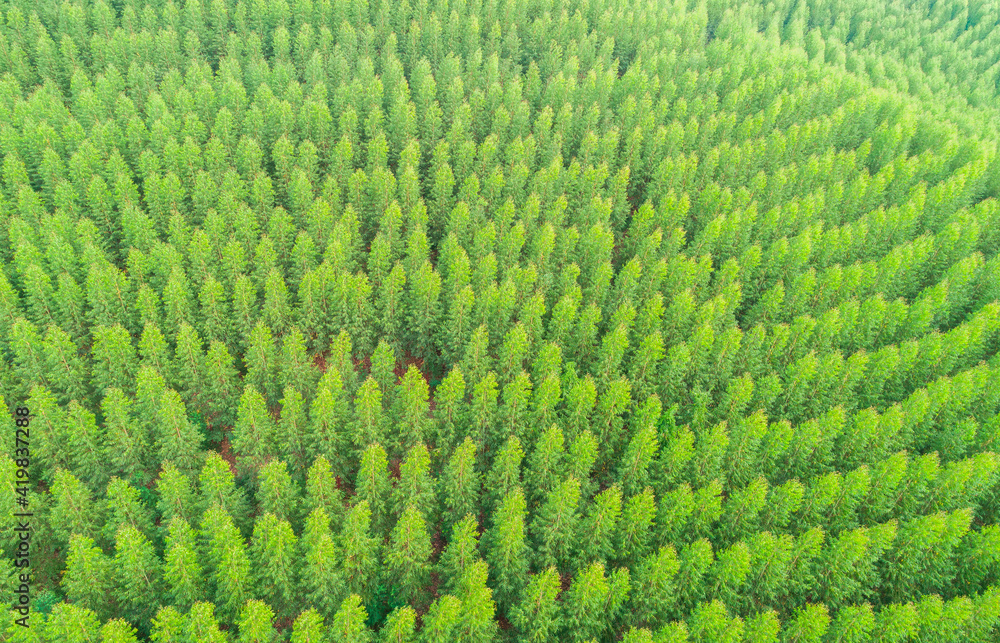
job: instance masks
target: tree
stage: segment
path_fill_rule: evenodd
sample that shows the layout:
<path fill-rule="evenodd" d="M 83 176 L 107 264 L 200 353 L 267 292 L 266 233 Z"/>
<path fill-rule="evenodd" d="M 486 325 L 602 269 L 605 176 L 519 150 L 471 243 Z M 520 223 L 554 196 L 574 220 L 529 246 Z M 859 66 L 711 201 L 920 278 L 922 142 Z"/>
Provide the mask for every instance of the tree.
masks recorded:
<path fill-rule="evenodd" d="M 188 419 L 186 409 L 180 395 L 172 389 L 166 389 L 160 399 L 154 438 L 160 461 L 166 463 L 171 461 L 183 474 L 192 476 L 199 467 L 202 460 L 201 444 L 204 436 Z"/>
<path fill-rule="evenodd" d="M 308 471 L 306 485 L 306 492 L 303 501 L 303 510 L 310 513 L 316 509 L 323 509 L 329 520 L 339 527 L 345 511 L 341 492 L 334 476 L 329 462 L 322 456 L 318 456 Z"/>
<path fill-rule="evenodd" d="M 118 529 L 121 525 L 130 525 L 152 541 L 154 534 L 154 522 L 152 513 L 142 500 L 139 491 L 126 481 L 119 478 L 113 477 L 107 487 L 106 494 L 107 498 L 105 515 L 104 536 L 108 541 L 112 541 L 116 536 Z"/>
<path fill-rule="evenodd" d="M 264 600 L 275 609 L 278 616 L 288 616 L 293 612 L 297 596 L 296 585 L 297 568 L 296 561 L 297 540 L 287 520 L 279 520 L 274 514 L 268 513 L 258 518 L 254 526 L 250 560 L 253 570 L 255 592 Z"/>
<path fill-rule="evenodd" d="M 206 598 L 205 580 L 199 553 L 197 549 L 196 534 L 194 530 L 184 518 L 177 516 L 169 520 L 169 530 L 166 540 L 163 565 L 166 594 L 172 604 L 187 610 L 196 603 Z"/>
<path fill-rule="evenodd" d="M 278 421 L 278 434 L 283 437 L 279 442 L 280 454 L 291 469 L 295 477 L 300 477 L 305 471 L 308 464 L 309 445 L 308 440 L 308 420 L 306 416 L 306 406 L 303 396 L 296 389 L 286 386 L 284 390 L 284 395 L 280 401 L 281 409 Z"/>
<path fill-rule="evenodd" d="M 388 527 L 390 485 L 387 456 L 382 446 L 376 443 L 369 446 L 363 454 L 358 475 L 355 482 L 355 490 L 359 499 L 367 503 L 372 515 L 372 527 L 376 534 L 383 534 Z"/>
<path fill-rule="evenodd" d="M 417 368 L 411 365 L 400 381 L 393 411 L 397 422 L 397 432 L 400 437 L 396 453 L 404 453 L 417 444 L 424 443 L 428 436 L 431 423 L 429 411 L 429 385 Z"/>
<path fill-rule="evenodd" d="M 478 501 L 480 490 L 479 475 L 475 467 L 476 444 L 468 437 L 458 446 L 449 460 L 443 475 L 440 480 L 443 509 L 443 525 L 453 525 L 463 516 L 469 514 L 478 515 Z"/>
<path fill-rule="evenodd" d="M 453 640 L 453 634 L 458 626 L 459 614 L 461 607 L 461 602 L 458 598 L 446 594 L 433 602 L 424 617 L 420 637 L 421 643 L 445 643 Z"/>
<path fill-rule="evenodd" d="M 239 635 L 237 639 L 237 643 L 272 643 L 278 640 L 278 633 L 275 629 L 273 623 L 275 617 L 271 607 L 261 600 L 250 600 L 243 606 L 238 627 Z"/>
<path fill-rule="evenodd" d="M 232 444 L 234 451 L 242 457 L 241 468 L 255 476 L 267 458 L 271 457 L 277 450 L 277 427 L 272 416 L 267 409 L 264 397 L 252 386 L 247 386 L 241 396 L 234 427 Z"/>
<path fill-rule="evenodd" d="M 400 479 L 392 491 L 392 513 L 399 517 L 408 506 L 414 506 L 428 521 L 433 523 L 437 512 L 437 507 L 434 480 L 430 474 L 430 455 L 426 447 L 422 444 L 418 444 L 410 449 L 400 466 Z"/>
<path fill-rule="evenodd" d="M 149 436 L 144 425 L 136 421 L 132 412 L 133 404 L 120 388 L 109 388 L 100 404 L 106 431 L 107 452 L 113 468 L 113 473 L 123 474 L 129 478 L 144 481 L 148 480 L 148 469 L 150 456 L 149 443 Z"/>
<path fill-rule="evenodd" d="M 466 516 L 460 521 L 453 525 L 450 539 L 441 556 L 438 564 L 439 572 L 443 580 L 443 586 L 448 591 L 454 591 L 466 569 L 475 561 L 481 559 L 478 548 L 479 538 L 479 528 L 475 519 L 471 514 Z"/>
<path fill-rule="evenodd" d="M 114 566 L 116 587 L 114 594 L 124 613 L 136 622 L 142 623 L 150 619 L 159 607 L 159 598 L 162 592 L 162 564 L 151 541 L 139 531 L 130 525 L 126 524 L 120 527 L 116 536 Z"/>
<path fill-rule="evenodd" d="M 110 558 L 106 556 L 91 538 L 74 533 L 70 539 L 65 572 L 60 583 L 68 599 L 74 604 L 94 612 L 98 619 L 105 619 L 113 610 L 111 598 L 113 564 Z"/>
<path fill-rule="evenodd" d="M 190 610 L 185 628 L 186 639 L 192 641 L 203 641 L 207 643 L 226 643 L 227 637 L 220 629 L 218 621 L 215 615 L 215 606 L 209 602 L 197 602 Z"/>
<path fill-rule="evenodd" d="M 380 539 L 371 535 L 372 514 L 367 500 L 361 500 L 347 513 L 338 543 L 343 556 L 342 571 L 347 591 L 362 596 L 370 596 L 372 592 L 372 585 L 376 575 Z"/>
<path fill-rule="evenodd" d="M 300 493 L 298 488 L 289 475 L 286 463 L 280 460 L 271 460 L 260 469 L 259 484 L 259 490 L 257 496 L 260 509 L 264 514 L 272 514 L 280 520 L 287 520 L 296 524 L 299 516 Z"/>
<path fill-rule="evenodd" d="M 590 637 L 600 637 L 604 632 L 612 627 L 618 611 L 626 601 L 629 590 L 629 573 L 625 567 L 614 572 L 609 580 L 605 575 L 605 569 L 603 563 L 595 562 L 578 574 L 574 579 L 564 601 L 564 625 L 568 637 L 577 641 L 586 640 Z"/>
<path fill-rule="evenodd" d="M 199 474 L 199 492 L 200 508 L 205 511 L 215 508 L 223 510 L 241 527 L 245 524 L 250 510 L 248 501 L 243 489 L 236 486 L 234 474 L 228 462 L 219 454 L 213 451 L 208 453 L 204 465 Z"/>
<path fill-rule="evenodd" d="M 378 383 L 372 377 L 368 377 L 358 390 L 354 400 L 355 417 L 351 433 L 351 440 L 359 456 L 369 444 L 385 441 L 385 420 L 383 413 L 382 393 Z"/>
<path fill-rule="evenodd" d="M 91 352 L 92 358 L 91 377 L 97 390 L 102 392 L 113 386 L 129 393 L 133 393 L 138 364 L 138 359 L 128 331 L 120 325 L 110 327 L 97 327 L 92 331 L 93 341 Z"/>
<path fill-rule="evenodd" d="M 50 383 L 54 391 L 60 395 L 60 401 L 64 403 L 71 400 L 82 400 L 90 393 L 87 385 L 86 368 L 79 355 L 79 351 L 76 345 L 67 333 L 57 326 L 49 325 L 42 345 L 44 356 L 45 380 Z"/>
<path fill-rule="evenodd" d="M 326 640 L 326 630 L 323 617 L 314 609 L 307 609 L 298 616 L 295 621 L 292 630 L 291 639 L 292 643 L 317 643 Z"/>
<path fill-rule="evenodd" d="M 338 563 L 338 546 L 333 537 L 330 527 L 330 518 L 322 507 L 317 507 L 307 516 L 300 543 L 302 554 L 301 581 L 300 586 L 306 601 L 322 614 L 332 618 L 343 599 L 343 580 Z"/>
<path fill-rule="evenodd" d="M 205 359 L 205 391 L 206 399 L 202 406 L 214 426 L 231 426 L 234 422 L 235 416 L 232 401 L 238 391 L 237 386 L 236 371 L 233 364 L 233 359 L 224 343 L 217 340 L 212 340 Z"/>
<path fill-rule="evenodd" d="M 52 483 L 51 492 L 54 501 L 49 518 L 49 523 L 53 532 L 60 541 L 68 542 L 71 536 L 76 534 L 94 539 L 100 538 L 103 511 L 94 502 L 90 491 L 72 474 L 64 470 L 57 470 Z"/>
<path fill-rule="evenodd" d="M 351 594 L 344 601 L 334 617 L 329 630 L 329 640 L 333 643 L 367 643 L 372 639 L 371 632 L 366 626 L 368 615 L 361 601 L 361 597 L 356 594 Z"/>
<path fill-rule="evenodd" d="M 406 601 L 419 602 L 430 573 L 431 540 L 423 514 L 414 505 L 409 505 L 401 514 L 391 535 L 389 546 L 385 553 L 386 571 L 394 586 Z"/>
<path fill-rule="evenodd" d="M 246 371 L 244 382 L 264 394 L 270 403 L 276 400 L 278 391 L 278 362 L 275 345 L 270 327 L 259 321 L 254 327 L 247 340 L 247 347 L 243 358 Z"/>
<path fill-rule="evenodd" d="M 535 544 L 535 552 L 536 564 L 541 567 L 556 565 L 563 568 L 568 564 L 577 531 L 579 516 L 577 510 L 580 498 L 580 483 L 575 477 L 568 477 L 548 494 L 544 503 L 532 521 L 530 530 Z"/>
<path fill-rule="evenodd" d="M 493 526 L 484 535 L 487 562 L 490 564 L 495 583 L 497 602 L 504 612 L 509 612 L 523 588 L 523 583 L 528 571 L 528 551 L 526 539 L 525 521 L 527 514 L 526 500 L 522 491 L 519 487 L 506 494 L 496 510 Z"/>
<path fill-rule="evenodd" d="M 395 609 L 389 614 L 385 623 L 379 634 L 379 639 L 380 643 L 414 643 L 416 639 L 415 629 L 416 625 L 416 614 L 412 607 L 404 606 Z"/>
<path fill-rule="evenodd" d="M 495 638 L 498 627 L 494 619 L 495 611 L 495 604 L 492 598 L 492 590 L 487 586 L 488 566 L 484 561 L 480 560 L 471 564 L 460 577 L 456 594 L 461 603 L 455 640 L 465 643 L 485 643 Z"/>
<path fill-rule="evenodd" d="M 622 494 L 619 486 L 615 485 L 606 489 L 596 496 L 588 507 L 586 514 L 580 522 L 579 548 L 576 563 L 580 566 L 596 561 L 607 561 L 612 558 L 614 551 L 614 538 L 617 532 L 621 513 Z"/>
<path fill-rule="evenodd" d="M 524 638 L 532 643 L 547 643 L 557 640 L 557 633 L 562 630 L 561 615 L 559 609 L 560 605 L 556 600 L 560 592 L 560 577 L 555 567 L 549 567 L 543 571 L 530 576 L 526 587 L 523 591 L 521 600 L 510 612 L 510 618 L 513 625 Z"/>

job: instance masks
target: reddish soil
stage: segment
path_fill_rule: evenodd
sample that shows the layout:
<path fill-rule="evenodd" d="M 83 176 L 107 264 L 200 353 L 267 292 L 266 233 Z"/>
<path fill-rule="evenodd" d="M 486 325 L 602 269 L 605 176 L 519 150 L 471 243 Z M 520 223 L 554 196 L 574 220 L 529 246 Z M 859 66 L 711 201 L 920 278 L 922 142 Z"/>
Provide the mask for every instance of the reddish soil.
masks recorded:
<path fill-rule="evenodd" d="M 236 463 L 236 459 L 234 454 L 231 449 L 228 433 L 224 435 L 219 447 L 219 452 L 221 456 L 229 465 L 230 469 L 234 476 L 237 476 Z"/>
<path fill-rule="evenodd" d="M 327 369 L 327 352 L 325 351 L 315 355 L 313 359 L 314 365 L 319 369 L 321 373 L 325 373 Z"/>

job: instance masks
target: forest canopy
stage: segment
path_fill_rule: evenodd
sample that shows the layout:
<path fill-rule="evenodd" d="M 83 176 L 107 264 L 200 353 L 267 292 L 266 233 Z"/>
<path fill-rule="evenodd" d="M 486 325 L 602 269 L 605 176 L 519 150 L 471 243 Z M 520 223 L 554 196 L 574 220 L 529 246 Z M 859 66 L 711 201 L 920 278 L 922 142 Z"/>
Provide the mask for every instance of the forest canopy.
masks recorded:
<path fill-rule="evenodd" d="M 0 639 L 22 643 L 701 643 L 990 642 L 1000 639 L 1000 12 L 997 0 L 401 0 L 0 0 L 0 559 Z"/>

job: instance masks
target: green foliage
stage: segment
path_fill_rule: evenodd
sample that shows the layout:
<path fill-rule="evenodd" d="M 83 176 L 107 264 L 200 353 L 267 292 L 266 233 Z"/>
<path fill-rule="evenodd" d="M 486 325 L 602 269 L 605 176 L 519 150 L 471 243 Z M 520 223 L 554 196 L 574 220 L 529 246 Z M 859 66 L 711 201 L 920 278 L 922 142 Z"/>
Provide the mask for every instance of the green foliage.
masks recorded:
<path fill-rule="evenodd" d="M 963 2 L 780 3 L 536 2 L 116 2 L 84 0 L 73 3 L 0 2 L 0 407 L 8 454 L 0 460 L 4 560 L 17 560 L 21 498 L 31 515 L 32 625 L 5 628 L 3 640 L 39 642 L 516 641 L 997 641 L 1000 369 L 1000 98 L 995 5 Z M 12 565 L 0 578 L 0 599 L 11 605 L 21 579 Z"/>

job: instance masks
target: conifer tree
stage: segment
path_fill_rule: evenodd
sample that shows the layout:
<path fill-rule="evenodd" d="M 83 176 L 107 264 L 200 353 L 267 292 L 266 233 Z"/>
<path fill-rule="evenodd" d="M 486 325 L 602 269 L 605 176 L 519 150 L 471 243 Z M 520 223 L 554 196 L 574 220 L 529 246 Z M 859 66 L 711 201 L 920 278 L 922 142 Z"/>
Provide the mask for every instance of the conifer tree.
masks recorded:
<path fill-rule="evenodd" d="M 372 585 L 375 579 L 380 539 L 372 535 L 372 514 L 367 500 L 361 500 L 346 515 L 338 543 L 343 559 L 342 572 L 347 591 L 364 596 L 370 596 L 373 589 Z"/>
<path fill-rule="evenodd" d="M 454 525 L 463 516 L 469 514 L 478 515 L 478 500 L 480 489 L 480 477 L 476 469 L 476 445 L 468 436 L 455 450 L 448 463 L 440 480 L 443 512 L 443 525 Z"/>
<path fill-rule="evenodd" d="M 130 525 L 126 524 L 120 527 L 116 536 L 114 565 L 115 577 L 115 596 L 124 613 L 140 623 L 150 619 L 158 608 L 162 589 L 162 564 L 151 541 L 139 531 Z"/>
<path fill-rule="evenodd" d="M 184 518 L 177 516 L 170 519 L 163 560 L 163 567 L 165 594 L 173 605 L 186 609 L 190 608 L 193 604 L 206 598 L 205 580 L 196 541 L 196 532 Z"/>
<path fill-rule="evenodd" d="M 368 615 L 358 595 L 352 594 L 346 598 L 332 621 L 330 629 L 330 640 L 336 643 L 365 643 L 371 640 L 372 636 L 366 625 Z"/>
<path fill-rule="evenodd" d="M 225 344 L 217 340 L 213 340 L 210 345 L 205 360 L 205 401 L 202 407 L 215 426 L 229 426 L 233 424 L 235 419 L 234 406 L 232 402 L 236 395 L 237 391 L 236 371 L 233 364 L 233 359 Z"/>
<path fill-rule="evenodd" d="M 91 375 L 95 387 L 100 393 L 111 387 L 119 388 L 128 393 L 133 393 L 138 361 L 129 332 L 119 324 L 111 327 L 98 327 L 93 330 L 92 360 Z"/>
<path fill-rule="evenodd" d="M 246 371 L 243 381 L 265 395 L 269 403 L 276 401 L 278 390 L 278 360 L 274 341 L 270 327 L 259 321 L 254 327 L 247 340 L 247 346 L 244 356 L 244 364 Z"/>
<path fill-rule="evenodd" d="M 339 527 L 345 511 L 343 504 L 342 493 L 338 486 L 330 464 L 323 456 L 318 456 L 308 471 L 303 502 L 303 511 L 311 512 L 318 508 L 323 509 L 329 520 Z"/>
<path fill-rule="evenodd" d="M 278 640 L 278 633 L 275 629 L 273 623 L 275 616 L 273 611 L 267 603 L 259 600 L 250 600 L 243 607 L 238 625 L 238 643 L 271 643 Z"/>
<path fill-rule="evenodd" d="M 82 608 L 92 610 L 99 619 L 107 617 L 113 609 L 113 603 L 111 597 L 113 564 L 111 559 L 103 553 L 91 538 L 74 533 L 70 539 L 65 571 L 61 580 L 61 584 L 69 600 Z"/>
<path fill-rule="evenodd" d="M 432 548 L 425 519 L 419 509 L 410 504 L 401 514 L 392 532 L 389 545 L 385 552 L 386 572 L 402 598 L 407 601 L 418 602 L 429 577 Z"/>
<path fill-rule="evenodd" d="M 330 527 L 330 518 L 322 508 L 318 507 L 307 516 L 302 536 L 299 542 L 302 553 L 301 578 L 300 586 L 304 599 L 323 615 L 331 619 L 343 598 L 343 580 L 338 563 L 338 546 L 333 537 Z"/>
<path fill-rule="evenodd" d="M 415 507 L 428 521 L 433 523 L 436 512 L 436 498 L 434 480 L 430 474 L 430 455 L 426 447 L 422 444 L 418 444 L 409 450 L 400 466 L 400 480 L 392 490 L 392 513 L 398 517 L 409 505 Z"/>
<path fill-rule="evenodd" d="M 310 608 L 302 612 L 296 619 L 292 628 L 291 639 L 292 643 L 315 643 L 326 640 L 326 629 L 324 623 L 324 618 L 314 609 Z"/>
<path fill-rule="evenodd" d="M 557 640 L 557 634 L 562 628 L 562 617 L 560 613 L 560 605 L 556 600 L 560 592 L 560 577 L 555 567 L 549 567 L 543 571 L 530 576 L 527 586 L 523 591 L 519 604 L 511 609 L 510 614 L 511 622 L 525 638 L 533 643 L 544 643 Z"/>
<path fill-rule="evenodd" d="M 309 464 L 308 459 L 309 448 L 308 439 L 308 420 L 306 416 L 306 406 L 303 397 L 296 389 L 286 386 L 280 403 L 281 407 L 278 421 L 279 453 L 283 459 L 296 477 L 300 477 L 305 471 Z"/>
<path fill-rule="evenodd" d="M 478 548 L 479 538 L 479 529 L 475 518 L 470 514 L 452 526 L 450 539 L 441 555 L 438 567 L 443 580 L 443 586 L 448 591 L 454 592 L 458 585 L 458 582 L 468 567 L 475 561 L 481 559 Z"/>
<path fill-rule="evenodd" d="M 130 399 L 119 388 L 109 388 L 102 401 L 101 408 L 106 430 L 107 453 L 111 461 L 114 473 L 120 473 L 131 479 L 147 480 L 150 456 L 149 439 L 145 426 L 135 420 L 132 410 L 133 405 Z"/>
<path fill-rule="evenodd" d="M 580 483 L 575 477 L 568 477 L 549 492 L 544 503 L 537 512 L 530 529 L 535 545 L 535 558 L 539 567 L 554 565 L 565 567 L 569 561 L 579 520 L 578 509 L 580 498 Z"/>
<path fill-rule="evenodd" d="M 296 560 L 297 540 L 287 520 L 279 520 L 274 514 L 266 513 L 255 522 L 250 555 L 250 561 L 253 571 L 255 592 L 269 605 L 273 607 L 279 616 L 288 616 L 293 612 L 297 598 L 296 583 Z"/>
<path fill-rule="evenodd" d="M 166 389 L 160 398 L 156 418 L 157 433 L 154 437 L 160 462 L 171 462 L 186 475 L 193 476 L 200 466 L 203 458 L 200 448 L 203 436 L 188 419 L 186 408 L 179 394 L 171 389 Z"/>
<path fill-rule="evenodd" d="M 277 449 L 277 427 L 266 405 L 264 397 L 252 386 L 247 386 L 240 399 L 233 431 L 232 445 L 235 452 L 242 457 L 241 470 L 256 475 L 267 458 L 273 456 Z"/>

